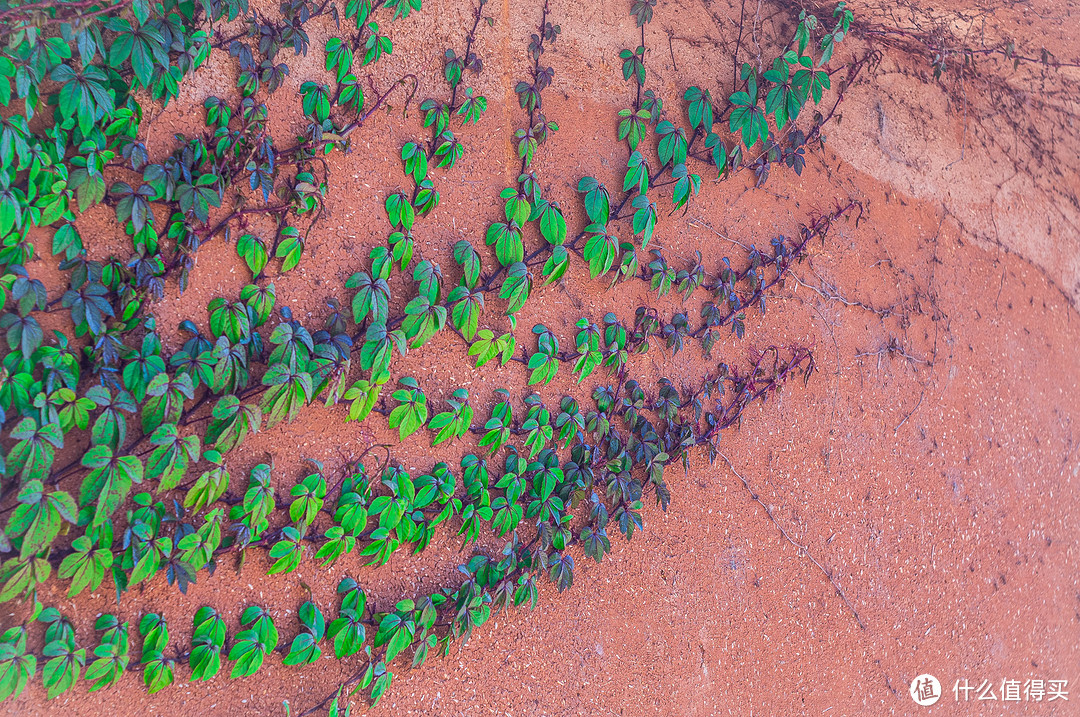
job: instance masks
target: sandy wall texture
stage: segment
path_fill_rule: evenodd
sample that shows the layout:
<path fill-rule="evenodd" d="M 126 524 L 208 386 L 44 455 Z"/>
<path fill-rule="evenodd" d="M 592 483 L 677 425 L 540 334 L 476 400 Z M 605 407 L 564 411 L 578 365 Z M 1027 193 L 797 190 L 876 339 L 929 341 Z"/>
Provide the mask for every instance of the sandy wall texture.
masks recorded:
<path fill-rule="evenodd" d="M 663 214 L 656 232 L 667 256 L 681 267 L 699 251 L 713 269 L 725 254 L 739 264 L 751 243 L 763 244 L 854 198 L 864 212 L 839 222 L 769 302 L 767 315 L 750 312 L 745 339 L 725 336 L 714 351 L 729 363 L 745 363 L 752 347 L 798 343 L 814 346 L 819 372 L 748 413 L 712 465 L 698 452 L 686 472 L 671 470 L 672 506 L 645 510 L 646 530 L 629 544 L 618 537 L 601 565 L 582 558 L 570 592 L 543 585 L 537 610 L 499 615 L 460 651 L 399 674 L 383 703 L 373 710 L 357 699 L 354 715 L 916 715 L 907 687 L 919 673 L 935 673 L 948 692 L 930 714 L 1076 715 L 1080 696 L 1080 505 L 1080 266 L 1077 67 L 1006 62 L 978 54 L 978 73 L 960 73 L 957 56 L 939 81 L 918 43 L 988 49 L 1009 38 L 1026 57 L 1047 46 L 1060 63 L 1074 62 L 1080 12 L 1072 2 L 958 8 L 853 4 L 863 32 L 844 53 L 881 52 L 850 91 L 823 151 L 812 154 L 801 177 L 780 169 L 758 190 L 748 172 L 722 183 L 706 178 L 688 213 Z M 616 140 L 616 112 L 631 102 L 616 53 L 639 41 L 626 2 L 552 0 L 552 15 L 563 31 L 547 61 L 557 71 L 544 110 L 561 128 L 535 165 L 545 191 L 567 207 L 572 232 L 585 225 L 575 183 L 586 173 L 618 186 L 627 149 Z M 480 245 L 483 231 L 502 211 L 496 196 L 519 172 L 511 134 L 525 122 L 512 87 L 527 69 L 526 45 L 540 14 L 537 2 L 492 0 L 476 43 L 484 71 L 467 82 L 488 98 L 488 113 L 460 136 L 468 151 L 456 169 L 438 176 L 443 202 L 417 229 L 418 252 L 451 266 L 450 247 L 463 236 Z M 302 317 L 322 318 L 328 296 L 345 297 L 343 282 L 387 236 L 382 200 L 405 185 L 398 148 L 423 132 L 415 109 L 403 118 L 399 98 L 357 132 L 353 153 L 330 155 L 329 217 L 316 228 L 299 269 L 276 279 L 277 296 Z M 377 570 L 348 558 L 325 570 L 309 559 L 290 576 L 265 577 L 266 560 L 254 556 L 236 577 L 231 564 L 181 595 L 158 579 L 128 596 L 123 611 L 165 613 L 178 646 L 189 637 L 191 614 L 204 603 L 224 611 L 234 628 L 242 609 L 253 601 L 270 608 L 288 640 L 301 601 L 337 606 L 334 588 L 346 573 L 358 578 L 378 605 L 453 583 L 461 542 L 444 532 L 421 557 L 399 555 Z M 110 690 L 89 695 L 81 688 L 47 704 L 39 681 L 0 712 L 22 715 L 283 715 L 286 699 L 295 715 L 324 699 L 359 663 L 329 659 L 304 669 L 283 667 L 276 656 L 255 678 L 191 683 L 180 665 L 177 684 L 150 698 L 134 673 Z M 768 55 L 768 38 L 791 30 L 789 9 L 756 2 L 661 0 L 646 37 L 649 84 L 682 117 L 681 91 L 691 82 L 722 92 L 732 84 L 731 52 L 740 15 L 751 31 L 742 45 L 748 60 Z M 312 406 L 296 420 L 250 438 L 229 464 L 236 476 L 272 455 L 279 492 L 307 473 L 300 458 L 322 459 L 332 471 L 372 442 L 397 441 L 377 415 L 362 426 L 343 423 L 346 408 Z M 418 99 L 439 92 L 443 49 L 461 45 L 472 8 L 459 0 L 425 0 L 423 12 L 389 27 L 395 51 L 379 72 L 419 76 Z M 520 316 L 519 341 L 540 321 L 571 346 L 574 321 L 614 311 L 626 321 L 647 298 L 640 285 L 611 290 L 578 267 L 564 285 L 545 288 Z M 462 385 L 486 408 L 496 387 L 525 384 L 524 366 L 471 368 L 456 337 L 443 334 L 410 356 L 400 375 L 424 376 L 428 397 L 437 402 Z M 190 289 L 181 296 L 173 284 L 155 312 L 175 350 L 178 321 L 195 315 L 203 326 L 207 301 L 237 292 L 247 277 L 233 247 L 215 241 L 202 249 Z M 169 151 L 173 133 L 202 123 L 202 99 L 231 89 L 233 67 L 221 58 L 195 76 L 181 99 L 148 122 L 147 146 L 155 157 Z M 955 701 L 954 682 L 1070 679 L 1070 701 L 990 705 Z M 275 104 L 274 133 L 286 138 L 301 127 L 299 83 L 325 74 L 319 49 L 295 65 Z M 706 364 L 692 349 L 675 355 L 656 347 L 633 364 L 644 380 L 690 384 Z M 419 434 L 395 448 L 395 458 L 412 471 L 459 460 L 465 445 L 436 450 Z M 70 602 L 59 589 L 42 598 L 74 616 L 89 641 L 95 614 L 116 608 L 107 591 Z M 98 207 L 82 218 L 85 236 L 120 236 L 111 209 Z M 542 392 L 549 405 L 582 391 L 564 376 Z M 670 295 L 657 305 L 664 312 L 701 310 Z M 329 28 L 313 29 L 313 46 L 321 47 Z M 506 329 L 506 320 L 489 311 L 493 328 Z"/>

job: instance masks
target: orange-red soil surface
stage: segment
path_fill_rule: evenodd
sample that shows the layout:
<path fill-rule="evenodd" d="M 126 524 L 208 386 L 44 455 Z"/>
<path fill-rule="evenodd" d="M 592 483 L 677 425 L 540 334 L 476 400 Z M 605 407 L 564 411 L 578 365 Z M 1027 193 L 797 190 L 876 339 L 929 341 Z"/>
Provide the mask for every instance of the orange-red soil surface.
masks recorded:
<path fill-rule="evenodd" d="M 602 565 L 578 556 L 573 589 L 561 594 L 544 583 L 537 608 L 498 615 L 460 651 L 399 674 L 378 709 L 354 698 L 356 715 L 916 715 L 907 687 L 920 672 L 936 674 L 947 693 L 927 714 L 1080 715 L 1080 316 L 1075 305 L 1080 269 L 1076 223 L 1077 128 L 1052 131 L 1046 103 L 1077 112 L 1076 70 L 1042 68 L 1041 90 L 1009 65 L 989 67 L 986 76 L 1031 88 L 1028 109 L 1008 109 L 1019 129 L 993 125 L 991 90 L 967 77 L 967 116 L 955 83 L 933 80 L 926 58 L 878 41 L 883 60 L 859 77 L 823 151 L 813 152 L 801 177 L 778 167 L 760 190 L 747 171 L 719 184 L 703 170 L 703 188 L 686 213 L 662 214 L 656 234 L 668 259 L 681 268 L 699 250 L 710 270 L 726 255 L 741 267 L 747 244 L 763 246 L 851 198 L 863 203 L 861 218 L 840 220 L 772 297 L 765 317 L 751 310 L 744 339 L 724 336 L 713 356 L 745 366 L 752 346 L 813 345 L 819 372 L 747 411 L 740 428 L 725 435 L 715 464 L 698 450 L 687 471 L 669 468 L 670 510 L 647 504 L 645 532 L 629 543 L 616 536 Z M 557 72 L 543 109 L 562 128 L 541 149 L 536 167 L 545 191 L 567 207 L 571 234 L 585 225 L 575 183 L 588 174 L 619 187 L 627 148 L 616 140 L 616 111 L 631 104 L 616 52 L 638 42 L 626 2 L 567 3 L 551 3 L 563 35 L 545 59 Z M 443 203 L 417 226 L 418 252 L 451 267 L 452 243 L 467 236 L 479 247 L 486 225 L 502 213 L 497 192 L 515 182 L 519 168 L 511 133 L 525 122 L 512 88 L 528 67 L 525 47 L 540 13 L 536 2 L 490 2 L 476 43 L 485 70 L 466 79 L 489 99 L 481 122 L 460 134 L 467 153 L 455 169 L 436 176 Z M 328 216 L 316 227 L 299 269 L 275 279 L 278 299 L 305 320 L 321 321 L 329 296 L 348 301 L 343 284 L 388 233 L 382 199 L 407 184 L 397 154 L 402 142 L 426 135 L 414 106 L 406 119 L 397 95 L 356 133 L 352 154 L 329 156 Z M 385 568 L 364 568 L 356 555 L 323 570 L 310 558 L 294 574 L 265 577 L 266 556 L 253 556 L 238 574 L 229 563 L 182 595 L 159 578 L 128 595 L 120 610 L 130 619 L 151 610 L 165 613 L 178 646 L 189 637 L 191 614 L 206 603 L 225 611 L 232 630 L 246 604 L 266 604 L 290 641 L 297 607 L 307 598 L 336 609 L 335 586 L 346 573 L 357 578 L 379 606 L 454 583 L 461 542 L 446 531 L 418 558 L 398 553 Z M 22 715 L 283 715 L 286 700 L 294 715 L 321 701 L 360 663 L 325 658 L 313 667 L 287 668 L 277 655 L 253 678 L 189 683 L 185 664 L 177 667 L 177 684 L 149 697 L 135 672 L 110 689 L 89 696 L 84 686 L 47 703 L 39 680 L 0 712 Z M 682 89 L 694 82 L 721 92 L 731 84 L 730 48 L 740 5 L 662 1 L 647 35 L 649 84 L 682 119 Z M 346 408 L 313 406 L 293 422 L 253 436 L 229 462 L 239 480 L 270 454 L 281 493 L 307 472 L 301 458 L 319 459 L 333 472 L 372 442 L 397 442 L 379 415 L 360 425 L 344 422 Z M 518 341 L 532 349 L 531 325 L 542 321 L 571 347 L 575 320 L 614 311 L 627 322 L 647 300 L 668 314 L 683 309 L 679 297 L 649 298 L 640 282 L 610 290 L 575 263 L 565 285 L 544 288 L 519 317 Z M 380 81 L 410 70 L 420 78 L 418 99 L 441 92 L 442 50 L 461 45 L 471 11 L 468 3 L 426 0 L 423 13 L 388 26 L 395 45 Z M 471 368 L 459 339 L 446 331 L 393 370 L 422 378 L 431 401 L 466 386 L 484 419 L 494 388 L 524 386 L 524 366 Z M 179 346 L 178 322 L 192 316 L 204 327 L 209 299 L 235 294 L 248 278 L 232 247 L 217 239 L 202 249 L 190 289 L 181 296 L 174 283 L 155 310 L 172 351 Z M 235 71 L 223 52 L 191 80 L 181 101 L 151 117 L 146 138 L 153 157 L 169 152 L 173 133 L 202 124 L 204 97 L 230 91 Z M 984 16 L 1029 52 L 1054 42 L 1063 61 L 1080 19 L 1073 5 L 1057 3 L 1038 9 L 985 8 Z M 1006 680 L 1069 679 L 1070 702 L 955 702 L 954 681 Z M 298 83 L 323 76 L 321 47 L 330 28 L 318 26 L 309 58 L 297 62 L 273 106 L 274 130 L 285 145 L 301 126 Z M 654 347 L 631 365 L 646 386 L 665 376 L 684 386 L 706 368 L 699 353 Z M 1005 190 L 1001 158 L 979 141 L 998 131 L 1033 141 L 1035 124 L 1044 130 L 1053 161 L 1020 163 Z M 416 474 L 442 459 L 454 466 L 469 446 L 431 447 L 419 433 L 393 449 L 394 458 Z M 96 614 L 117 609 L 109 589 L 70 602 L 59 587 L 41 599 L 74 616 L 87 643 Z M 110 208 L 98 207 L 81 219 L 93 251 L 105 254 L 123 242 Z M 777 12 L 748 2 L 766 56 Z M 566 392 L 586 398 L 588 391 L 562 376 L 541 392 L 550 406 Z M 854 4 L 858 17 L 887 24 L 887 14 Z M 507 320 L 488 310 L 484 319 L 503 331 Z M 857 36 L 843 56 L 870 46 Z"/>

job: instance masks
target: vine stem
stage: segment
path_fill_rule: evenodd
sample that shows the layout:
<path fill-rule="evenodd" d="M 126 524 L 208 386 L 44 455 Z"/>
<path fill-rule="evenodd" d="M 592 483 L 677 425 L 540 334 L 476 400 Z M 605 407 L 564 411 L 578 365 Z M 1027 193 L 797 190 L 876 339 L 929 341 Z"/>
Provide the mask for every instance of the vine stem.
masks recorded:
<path fill-rule="evenodd" d="M 812 357 L 807 349 L 797 350 L 792 360 L 781 369 L 775 371 L 773 376 L 765 381 L 765 386 L 755 392 L 746 393 L 745 388 L 733 397 L 731 404 L 724 409 L 722 421 L 724 427 L 728 427 L 736 421 L 745 407 L 754 403 L 769 391 L 773 390 L 809 357 L 812 365 Z M 540 539 L 539 531 L 529 542 L 518 547 L 515 552 L 516 566 L 500 582 L 513 581 L 522 574 L 539 572 L 534 562 L 527 560 L 528 553 Z M 298 717 L 305 717 L 324 707 L 339 694 L 345 694 L 347 688 L 361 678 L 367 672 L 368 664 L 348 677 L 335 690 L 314 706 L 298 714 Z M 769 347 L 758 356 L 753 367 L 748 374 L 750 378 L 757 375 L 767 356 L 772 355 L 779 361 L 779 348 Z M 572 535 L 560 552 L 564 553 L 582 542 L 579 535 Z M 604 485 L 603 472 L 597 471 L 592 483 L 593 488 Z M 615 394 L 616 398 L 626 380 L 625 371 L 621 371 Z M 626 408 L 615 411 L 625 419 Z M 594 464 L 602 458 L 599 454 L 594 457 Z M 440 625 L 454 624 L 452 619 L 449 623 L 436 623 Z M 620 505 L 624 505 L 626 500 L 620 499 Z M 864 626 L 856 612 L 856 619 Z M 699 445 L 705 441 L 700 440 L 694 445 Z"/>
<path fill-rule="evenodd" d="M 833 212 L 819 216 L 804 232 L 803 240 L 797 247 L 803 249 L 812 237 L 819 236 L 823 238 L 831 223 L 857 207 L 861 208 L 860 204 L 854 200 Z M 207 391 L 193 406 L 183 412 L 180 424 L 187 425 L 209 419 L 209 414 L 197 418 L 196 413 L 208 402 L 210 395 Z M 73 461 L 49 475 L 49 482 L 54 485 L 75 471 L 81 463 Z M 776 285 L 784 275 L 785 271 L 778 271 L 776 277 L 755 292 L 745 305 L 751 305 L 757 302 L 766 291 Z M 265 391 L 268 387 L 260 383 L 242 390 L 241 398 L 247 400 Z M 130 453 L 149 437 L 149 434 L 142 434 L 131 444 L 123 449 L 123 453 Z M 559 361 L 571 361 L 579 357 L 580 353 L 558 355 Z M 699 338 L 702 333 L 710 327 L 706 324 L 689 335 L 694 338 Z M 717 326 L 723 326 L 738 310 L 731 310 Z M 388 329 L 400 324 L 402 316 L 387 322 Z M 542 247 L 526 257 L 526 264 L 536 256 L 546 247 Z M 350 353 L 358 353 L 362 348 L 362 342 L 356 341 Z M 491 288 L 483 288 L 484 292 Z"/>
<path fill-rule="evenodd" d="M 723 459 L 732 473 L 739 479 L 749 497 L 757 503 L 764 511 L 769 519 L 781 534 L 785 540 L 793 546 L 799 554 L 805 557 L 824 574 L 844 604 L 854 617 L 859 628 L 865 630 L 867 626 L 858 612 L 848 598 L 830 570 L 826 569 L 809 551 L 808 546 L 798 543 L 782 525 L 777 520 L 771 507 L 764 502 L 759 495 L 750 485 L 747 479 L 736 470 L 731 460 L 721 451 L 716 454 Z"/>
<path fill-rule="evenodd" d="M 860 205 L 856 200 L 851 200 L 846 206 L 839 208 L 831 214 L 823 215 L 813 222 L 811 227 L 803 229 L 803 238 L 793 251 L 793 256 L 800 255 L 813 236 L 824 236 L 833 221 Z M 781 281 L 785 277 L 793 258 L 789 258 L 782 261 L 774 278 L 756 289 L 744 306 L 752 305 L 762 298 L 766 292 Z M 721 318 L 718 325 L 722 326 L 744 307 L 731 309 L 728 314 Z M 690 335 L 695 338 L 699 337 L 710 328 L 709 324 L 704 324 Z"/>
<path fill-rule="evenodd" d="M 468 58 L 475 38 L 475 34 L 482 16 L 483 1 L 476 8 L 473 25 L 466 37 L 466 47 L 464 55 L 462 73 L 463 75 L 465 69 L 464 64 L 468 62 Z M 433 123 L 433 135 L 426 151 L 427 161 L 433 161 L 439 146 L 438 120 Z M 461 83 L 460 76 L 458 82 L 452 85 L 450 102 L 447 108 L 447 125 L 457 109 L 457 90 Z M 417 182 L 412 191 L 410 204 L 414 204 L 421 190 L 421 185 Z M 414 87 L 413 95 L 417 89 Z"/>
<path fill-rule="evenodd" d="M 475 40 L 475 35 L 482 17 L 483 1 L 476 8 L 473 25 L 466 37 L 466 46 L 463 60 L 463 64 L 468 64 L 472 46 Z M 456 107 L 457 90 L 460 85 L 460 81 L 453 86 L 451 96 L 449 113 L 452 115 Z"/>
<path fill-rule="evenodd" d="M 635 115 L 641 108 L 641 103 L 642 83 L 636 83 L 636 93 L 634 107 Z M 642 49 L 641 61 L 644 66 L 645 38 L 645 23 L 643 22 L 640 27 L 640 45 Z"/>
<path fill-rule="evenodd" d="M 531 71 L 533 81 L 533 85 L 537 88 L 537 96 L 540 97 L 540 89 L 538 85 L 538 80 L 540 69 L 540 58 L 544 51 L 544 47 L 545 31 L 549 9 L 548 0 L 545 0 L 542 10 L 542 14 L 539 26 L 538 35 L 538 45 L 533 67 Z M 526 133 L 531 133 L 534 123 L 535 111 L 536 107 L 532 107 L 528 113 L 528 124 L 525 129 Z M 528 165 L 528 151 L 521 157 L 521 167 L 519 175 L 524 175 Z M 519 180 L 519 188 L 521 183 Z"/>
<path fill-rule="evenodd" d="M 811 130 L 807 140 L 820 136 L 821 128 L 832 119 L 844 95 L 845 91 L 841 90 L 831 110 L 825 118 Z M 847 87 L 851 84 L 867 63 L 875 57 L 877 53 L 870 53 L 851 65 L 846 82 Z M 619 202 L 609 214 L 617 221 L 623 220 L 622 211 L 626 205 L 637 193 L 633 188 L 624 193 Z M 504 265 L 500 267 L 483 279 L 478 286 L 481 292 L 491 291 L 495 281 L 508 269 Z M 694 145 L 702 133 L 700 125 L 694 131 L 687 144 L 687 154 L 707 164 L 711 164 L 694 153 Z M 546 252 L 550 252 L 553 248 L 545 242 L 525 257 L 524 264 L 531 265 L 534 260 Z M 722 124 L 727 114 L 733 108 L 729 98 L 722 109 L 714 107 L 714 124 Z M 670 162 L 660 167 L 649 179 L 650 186 L 654 185 L 659 178 L 670 166 Z M 582 229 L 566 246 L 570 250 L 575 250 L 579 241 L 588 234 Z M 737 91 L 740 87 L 738 80 L 737 45 L 735 57 L 735 72 L 734 87 Z M 790 46 L 795 40 L 794 33 L 784 47 Z M 740 44 L 744 18 L 740 18 Z M 754 163 L 744 163 L 738 169 L 745 169 Z M 765 148 L 760 157 L 768 154 L 769 148 Z M 745 10 L 745 0 L 743 0 L 743 13 Z M 746 87 L 747 81 L 743 81 L 742 86 Z M 642 26 L 642 38 L 644 35 L 644 26 Z"/>
<path fill-rule="evenodd" d="M 5 20 L 10 15 L 22 15 L 22 20 L 28 20 L 33 12 L 46 12 L 50 10 L 62 10 L 86 8 L 99 3 L 101 0 L 79 0 L 75 2 L 66 2 L 62 4 L 55 2 L 45 2 L 35 3 L 9 8 L 0 12 L 0 20 Z M 118 0 L 120 1 L 85 13 L 77 13 L 73 18 L 80 20 L 107 14 L 130 5 L 133 0 Z M 58 22 L 69 22 L 72 17 L 51 16 L 43 19 L 42 26 Z"/>
<path fill-rule="evenodd" d="M 737 40 L 733 57 L 733 93 L 738 91 L 738 83 L 739 69 L 738 57 L 741 47 L 741 43 L 744 31 L 745 11 L 746 0 L 741 0 L 741 6 Z"/>

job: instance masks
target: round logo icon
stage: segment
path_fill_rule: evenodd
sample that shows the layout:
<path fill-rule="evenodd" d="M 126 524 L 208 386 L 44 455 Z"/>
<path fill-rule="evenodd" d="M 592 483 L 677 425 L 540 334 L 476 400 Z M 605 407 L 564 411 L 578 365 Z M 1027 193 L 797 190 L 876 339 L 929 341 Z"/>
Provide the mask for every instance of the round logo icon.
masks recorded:
<path fill-rule="evenodd" d="M 920 674 L 912 681 L 909 692 L 913 700 L 920 706 L 930 706 L 938 702 L 941 696 L 941 686 L 937 678 L 929 674 Z"/>

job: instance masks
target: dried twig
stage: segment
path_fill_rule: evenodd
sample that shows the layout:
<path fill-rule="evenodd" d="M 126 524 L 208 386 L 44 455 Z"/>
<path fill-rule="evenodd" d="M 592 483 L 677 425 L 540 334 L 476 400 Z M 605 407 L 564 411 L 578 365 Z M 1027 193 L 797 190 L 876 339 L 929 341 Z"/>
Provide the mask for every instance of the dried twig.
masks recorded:
<path fill-rule="evenodd" d="M 866 625 L 857 611 L 847 597 L 830 570 L 826 569 L 809 551 L 807 546 L 800 544 L 794 540 L 788 532 L 776 519 L 772 510 L 751 487 L 749 483 L 734 467 L 731 461 L 725 454 L 718 452 L 719 456 L 724 460 L 733 474 L 740 480 L 750 497 L 762 507 L 770 520 L 783 536 L 800 554 L 804 556 L 825 575 L 845 605 L 852 614 L 861 629 L 866 629 Z"/>

